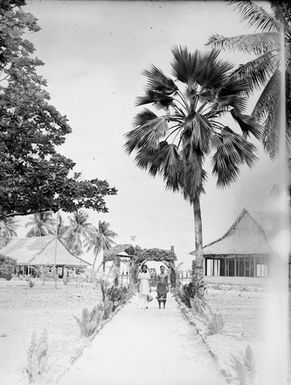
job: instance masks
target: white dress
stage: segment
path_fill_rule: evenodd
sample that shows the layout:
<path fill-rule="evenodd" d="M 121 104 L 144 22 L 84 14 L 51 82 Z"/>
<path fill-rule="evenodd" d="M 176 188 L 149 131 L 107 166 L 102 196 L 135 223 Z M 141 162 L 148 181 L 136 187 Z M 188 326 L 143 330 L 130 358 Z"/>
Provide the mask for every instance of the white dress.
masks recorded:
<path fill-rule="evenodd" d="M 149 272 L 140 272 L 138 276 L 138 280 L 140 280 L 139 291 L 139 307 L 142 308 L 146 308 L 148 305 L 147 301 L 147 297 L 150 293 L 150 285 L 149 280 L 150 282 L 151 277 Z"/>

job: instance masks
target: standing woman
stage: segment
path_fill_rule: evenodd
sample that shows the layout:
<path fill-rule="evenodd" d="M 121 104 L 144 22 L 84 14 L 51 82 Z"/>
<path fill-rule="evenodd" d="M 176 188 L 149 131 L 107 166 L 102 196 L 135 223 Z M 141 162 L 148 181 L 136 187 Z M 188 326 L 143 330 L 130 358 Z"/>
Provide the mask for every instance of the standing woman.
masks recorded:
<path fill-rule="evenodd" d="M 161 309 L 161 304 L 163 304 L 163 308 L 165 309 L 165 306 L 167 298 L 167 294 L 169 290 L 168 275 L 169 274 L 165 273 L 165 268 L 164 266 L 160 266 L 160 274 L 158 274 L 157 279 L 157 298 L 159 306 L 159 309 Z"/>
<path fill-rule="evenodd" d="M 150 294 L 150 282 L 151 278 L 150 274 L 146 265 L 142 265 L 141 271 L 138 276 L 138 281 L 139 301 L 139 307 L 145 309 L 149 308 L 148 307 L 148 297 Z"/>

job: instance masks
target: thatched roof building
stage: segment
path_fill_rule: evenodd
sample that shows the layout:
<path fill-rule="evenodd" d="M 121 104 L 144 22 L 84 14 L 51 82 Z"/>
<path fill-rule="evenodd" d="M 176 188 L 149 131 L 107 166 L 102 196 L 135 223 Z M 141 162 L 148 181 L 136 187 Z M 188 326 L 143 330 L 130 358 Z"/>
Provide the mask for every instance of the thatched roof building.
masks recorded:
<path fill-rule="evenodd" d="M 205 261 L 205 275 L 212 276 L 230 276 L 253 277 L 263 277 L 267 276 L 267 269 L 269 257 L 271 253 L 270 241 L 275 234 L 278 221 L 278 217 L 274 214 L 254 213 L 250 214 L 246 209 L 244 209 L 230 228 L 222 237 L 208 244 L 203 247 L 203 254 Z M 195 254 L 195 251 L 190 254 Z"/>
<path fill-rule="evenodd" d="M 203 254 L 205 258 L 208 255 L 216 256 L 223 255 L 249 255 L 247 254 L 256 255 L 265 255 L 270 254 L 271 250 L 267 236 L 260 224 L 253 218 L 246 209 L 244 209 L 230 228 L 222 237 L 215 241 L 210 243 L 203 247 Z"/>
<path fill-rule="evenodd" d="M 5 247 L 1 249 L 1 254 L 15 259 L 18 266 L 52 266 L 83 267 L 90 265 L 91 264 L 75 256 L 66 248 L 62 242 L 51 235 L 47 236 L 20 238 L 13 238 Z"/>

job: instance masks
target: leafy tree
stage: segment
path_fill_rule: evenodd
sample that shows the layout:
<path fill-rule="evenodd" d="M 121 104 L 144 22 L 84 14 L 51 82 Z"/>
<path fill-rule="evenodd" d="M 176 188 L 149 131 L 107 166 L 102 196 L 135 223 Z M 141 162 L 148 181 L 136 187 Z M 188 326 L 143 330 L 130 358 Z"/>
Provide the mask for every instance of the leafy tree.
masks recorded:
<path fill-rule="evenodd" d="M 87 242 L 88 247 L 88 251 L 93 248 L 94 254 L 94 259 L 92 267 L 92 272 L 94 272 L 97 258 L 98 255 L 102 250 L 104 254 L 102 264 L 103 266 L 103 271 L 105 271 L 105 252 L 111 249 L 114 244 L 113 238 L 117 236 L 115 232 L 110 229 L 110 224 L 104 221 L 99 221 L 97 229 L 94 225 L 90 234 L 89 235 Z"/>
<path fill-rule="evenodd" d="M 16 229 L 18 226 L 18 221 L 13 218 L 4 218 L 4 219 L 0 221 L 0 247 L 4 247 L 8 244 L 12 237 L 16 237 L 17 235 Z"/>
<path fill-rule="evenodd" d="M 202 249 L 203 245 L 200 200 L 201 195 L 204 191 L 204 185 L 207 175 L 204 166 L 206 156 L 212 155 L 212 174 L 217 177 L 217 185 L 224 187 L 235 181 L 239 174 L 239 167 L 244 164 L 252 166 L 256 158 L 255 153 L 255 146 L 246 139 L 252 135 L 260 139 L 260 128 L 253 118 L 242 113 L 246 105 L 249 86 L 247 81 L 235 78 L 233 66 L 229 63 L 218 59 L 218 52 L 214 50 L 204 53 L 197 51 L 190 53 L 186 48 L 176 47 L 172 51 L 174 58 L 172 64 L 174 77 L 168 77 L 161 70 L 154 66 L 143 73 L 148 79 L 145 96 L 138 98 L 137 105 L 151 104 L 158 108 L 158 115 L 151 110 L 145 109 L 137 114 L 134 123 L 134 128 L 127 133 L 125 147 L 129 154 L 136 150 L 135 159 L 137 166 L 148 171 L 151 176 L 161 175 L 166 183 L 166 187 L 174 191 L 182 191 L 185 199 L 189 200 L 194 212 L 196 257 L 199 282 L 194 283 L 202 287 L 198 294 L 203 297 L 203 256 Z M 231 116 L 240 127 L 241 133 L 236 132 L 221 122 L 226 114 Z"/>
<path fill-rule="evenodd" d="M 17 264 L 15 260 L 9 257 L 3 256 L 5 255 L 0 254 L 0 278 L 5 278 L 3 279 L 9 280 L 12 278 L 14 271 L 15 268 Z"/>
<path fill-rule="evenodd" d="M 37 237 L 42 236 L 51 235 L 55 234 L 55 220 L 52 215 L 52 212 L 44 212 L 40 213 L 37 213 L 33 215 L 33 220 L 25 224 L 25 227 L 32 227 L 26 235 L 26 237 Z"/>
<path fill-rule="evenodd" d="M 70 223 L 67 227 L 67 229 L 64 233 L 62 238 L 66 246 L 74 255 L 79 256 L 82 252 L 83 245 L 83 241 L 89 238 L 93 229 L 92 224 L 88 222 L 88 215 L 84 210 L 80 210 L 74 213 L 73 212 L 73 217 L 69 218 Z"/>
<path fill-rule="evenodd" d="M 74 212 L 81 208 L 90 208 L 97 211 L 107 212 L 104 196 L 116 194 L 116 189 L 110 187 L 107 181 L 101 181 L 96 178 L 89 180 L 82 180 L 80 173 L 74 172 L 75 162 L 56 152 L 56 147 L 64 143 L 66 135 L 72 132 L 67 119 L 59 113 L 49 102 L 50 98 L 46 88 L 46 81 L 37 72 L 38 67 L 43 64 L 39 59 L 33 56 L 34 50 L 33 44 L 24 38 L 24 34 L 36 32 L 40 29 L 34 16 L 22 10 L 19 6 L 24 5 L 24 1 L 1 1 L 0 16 L 0 203 L 0 218 L 50 211 L 56 212 L 61 209 L 66 212 Z"/>
<path fill-rule="evenodd" d="M 278 125 L 280 108 L 280 73 L 279 69 L 280 61 L 280 30 L 283 29 L 285 38 L 286 74 L 286 102 L 287 124 L 286 137 L 288 145 L 290 146 L 291 115 L 291 98 L 290 87 L 291 77 L 290 68 L 291 18 L 291 7 L 289 2 L 283 1 L 269 1 L 273 14 L 269 14 L 266 10 L 253 1 L 229 1 L 230 4 L 241 13 L 243 20 L 247 21 L 252 27 L 255 27 L 258 32 L 245 35 L 230 37 L 226 37 L 217 34 L 211 36 L 207 44 L 217 49 L 240 51 L 256 55 L 256 58 L 244 64 L 240 65 L 236 72 L 237 78 L 245 78 L 249 81 L 251 93 L 255 88 L 261 90 L 260 96 L 252 112 L 252 116 L 258 119 L 262 124 L 264 128 L 262 136 L 263 145 L 272 159 L 278 154 L 280 130 Z"/>

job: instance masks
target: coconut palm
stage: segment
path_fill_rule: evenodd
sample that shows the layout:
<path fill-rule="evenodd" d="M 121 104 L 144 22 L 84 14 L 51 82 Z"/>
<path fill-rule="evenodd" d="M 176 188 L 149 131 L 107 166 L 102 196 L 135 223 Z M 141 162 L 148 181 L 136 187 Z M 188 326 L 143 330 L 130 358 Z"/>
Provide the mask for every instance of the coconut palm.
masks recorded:
<path fill-rule="evenodd" d="M 15 218 L 11 217 L 4 217 L 0 222 L 0 247 L 3 247 L 8 244 L 12 237 L 18 236 L 17 235 L 16 229 L 19 225 L 18 222 Z"/>
<path fill-rule="evenodd" d="M 110 223 L 103 221 L 98 221 L 98 227 L 93 227 L 93 231 L 90 234 L 87 241 L 88 251 L 93 248 L 94 255 L 94 259 L 92 267 L 92 274 L 94 271 L 97 258 L 98 254 L 103 250 L 103 259 L 102 263 L 103 267 L 103 271 L 105 271 L 105 252 L 111 249 L 115 243 L 112 238 L 116 237 L 118 235 L 110 229 Z"/>
<path fill-rule="evenodd" d="M 272 159 L 278 154 L 279 146 L 279 136 L 280 132 L 278 123 L 280 110 L 279 105 L 281 99 L 280 94 L 280 73 L 279 69 L 280 61 L 280 31 L 283 29 L 285 37 L 286 77 L 287 127 L 286 134 L 287 144 L 290 145 L 291 110 L 290 89 L 291 80 L 290 73 L 291 11 L 290 2 L 269 1 L 273 14 L 269 14 L 266 10 L 253 1 L 228 1 L 242 14 L 243 20 L 247 21 L 252 27 L 255 27 L 258 32 L 245 35 L 230 37 L 226 37 L 217 34 L 210 37 L 207 44 L 217 49 L 239 51 L 256 55 L 255 59 L 239 66 L 236 72 L 237 78 L 245 78 L 249 81 L 251 93 L 255 88 L 261 90 L 261 94 L 252 112 L 252 116 L 256 118 L 264 126 L 262 137 L 263 144 Z"/>
<path fill-rule="evenodd" d="M 88 222 L 88 215 L 84 210 L 80 210 L 72 214 L 74 216 L 69 218 L 69 224 L 66 230 L 63 234 L 62 238 L 65 243 L 67 248 L 75 255 L 81 255 L 83 248 L 83 241 L 87 239 L 92 231 L 92 224 Z"/>
<path fill-rule="evenodd" d="M 47 212 L 43 212 L 34 214 L 33 217 L 32 221 L 29 222 L 25 224 L 25 227 L 32 227 L 26 235 L 26 237 L 34 237 L 50 235 L 55 234 L 55 220 L 52 215 L 53 215 L 52 212 L 48 211 Z"/>
<path fill-rule="evenodd" d="M 158 108 L 156 113 L 149 109 L 145 109 L 137 114 L 134 123 L 134 128 L 126 134 L 125 150 L 129 153 L 136 152 L 135 161 L 138 167 L 147 170 L 152 177 L 160 174 L 166 183 L 166 187 L 174 191 L 182 191 L 186 200 L 193 206 L 195 229 L 196 268 L 200 280 L 194 284 L 200 287 L 198 295 L 203 296 L 203 261 L 202 248 L 203 244 L 200 200 L 207 174 L 204 167 L 205 160 L 207 155 L 212 155 L 212 174 L 217 177 L 217 185 L 224 187 L 235 181 L 239 174 L 239 166 L 245 164 L 250 167 L 256 159 L 255 153 L 255 146 L 247 140 L 251 134 L 260 139 L 260 128 L 253 118 L 242 113 L 247 103 L 248 82 L 242 79 L 238 79 L 233 76 L 234 68 L 230 63 L 218 59 L 218 52 L 214 50 L 204 53 L 197 51 L 193 53 L 188 52 L 187 48 L 175 47 L 172 51 L 174 57 L 172 62 L 173 72 L 173 77 L 166 76 L 161 70 L 154 66 L 143 72 L 148 81 L 145 94 L 137 99 L 137 105 L 150 104 Z M 234 128 L 238 122 L 239 132 L 223 123 L 224 114 L 233 117 Z"/>

